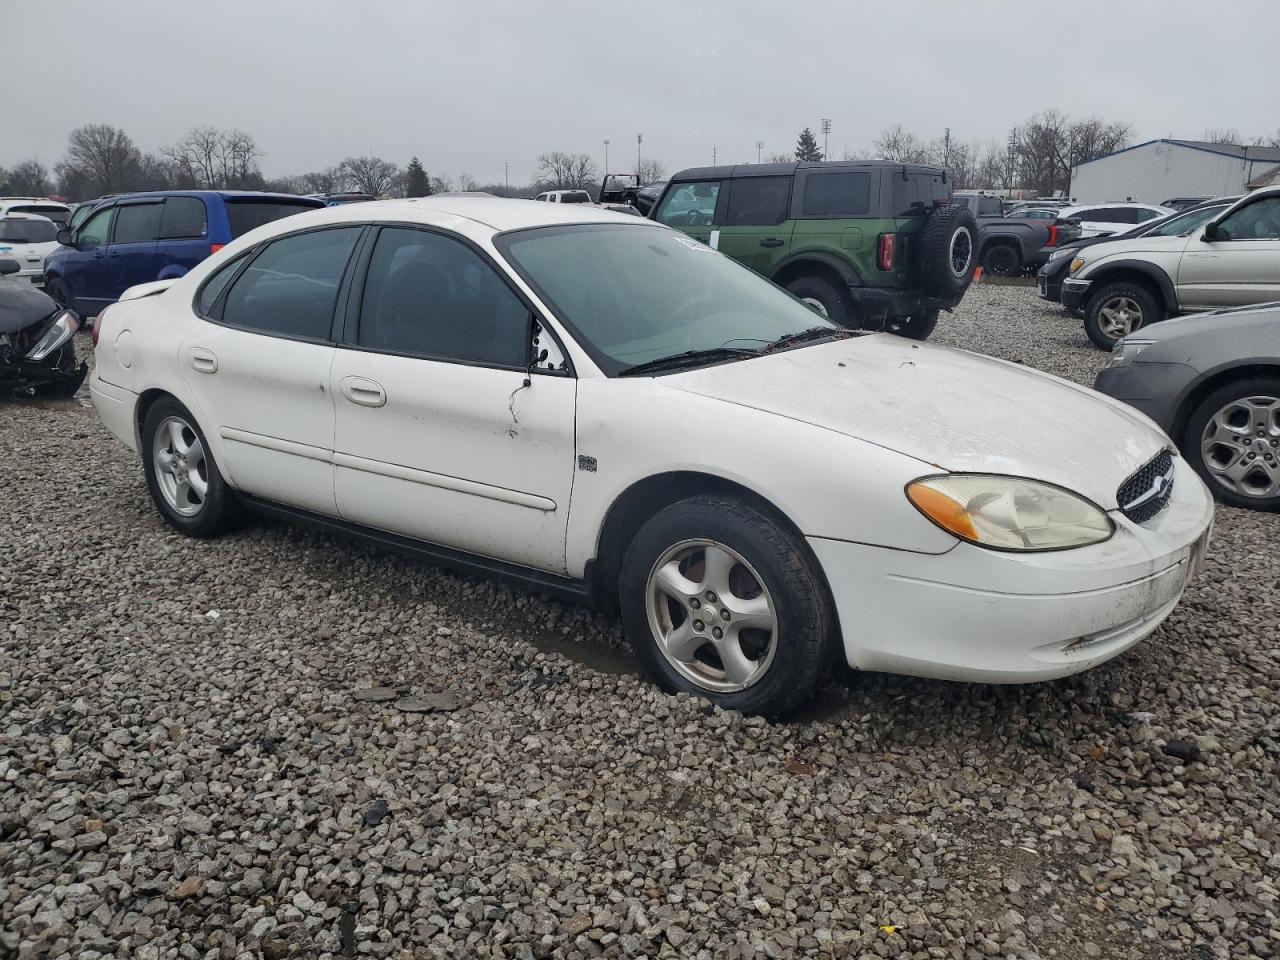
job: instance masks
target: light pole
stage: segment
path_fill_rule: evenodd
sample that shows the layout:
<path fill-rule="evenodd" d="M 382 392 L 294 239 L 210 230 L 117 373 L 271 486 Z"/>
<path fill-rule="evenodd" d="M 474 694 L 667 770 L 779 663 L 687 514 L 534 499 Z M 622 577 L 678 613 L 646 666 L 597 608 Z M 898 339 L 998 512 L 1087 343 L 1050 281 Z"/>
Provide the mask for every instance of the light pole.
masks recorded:
<path fill-rule="evenodd" d="M 605 165 L 604 174 L 607 175 L 609 171 L 608 152 L 610 141 L 609 139 L 603 139 Z"/>
<path fill-rule="evenodd" d="M 755 143 L 757 151 L 757 162 L 758 164 L 762 162 L 762 149 L 764 144 L 764 140 L 757 140 Z"/>
<path fill-rule="evenodd" d="M 637 163 L 636 174 L 638 179 L 640 178 L 641 156 L 641 152 L 640 147 L 643 141 L 642 134 L 637 133 Z"/>
<path fill-rule="evenodd" d="M 717 163 L 717 151 L 715 146 L 713 144 L 713 162 L 712 166 L 715 166 Z"/>
<path fill-rule="evenodd" d="M 822 159 L 828 159 L 828 139 L 831 128 L 831 120 L 824 118 L 821 122 L 821 129 L 824 135 L 824 142 L 823 155 Z"/>
<path fill-rule="evenodd" d="M 509 163 L 504 161 L 504 183 L 505 187 L 509 189 Z"/>

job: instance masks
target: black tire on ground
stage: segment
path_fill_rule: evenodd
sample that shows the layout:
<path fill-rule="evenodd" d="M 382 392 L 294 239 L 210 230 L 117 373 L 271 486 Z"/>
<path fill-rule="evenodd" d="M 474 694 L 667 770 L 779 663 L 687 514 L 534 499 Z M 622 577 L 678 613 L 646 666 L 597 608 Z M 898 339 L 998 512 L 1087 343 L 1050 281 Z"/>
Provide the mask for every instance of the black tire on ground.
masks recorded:
<path fill-rule="evenodd" d="M 1110 351 L 1120 337 L 1127 333 L 1163 319 L 1164 315 L 1156 296 L 1143 284 L 1130 281 L 1119 281 L 1104 286 L 1091 293 L 1085 305 L 1084 328 L 1091 341 L 1101 349 Z M 1105 315 L 1103 311 L 1118 311 L 1129 317 L 1129 328 L 1119 333 Z"/>
<path fill-rule="evenodd" d="M 910 316 L 890 319 L 885 326 L 886 331 L 904 337 L 921 341 L 926 340 L 936 327 L 940 310 L 927 310 Z"/>
<path fill-rule="evenodd" d="M 1181 440 L 1181 449 L 1188 462 L 1201 476 L 1216 498 L 1229 505 L 1263 511 L 1280 512 L 1280 447 L 1272 447 L 1270 442 L 1280 440 L 1275 434 L 1258 436 L 1259 420 L 1265 421 L 1264 432 L 1280 428 L 1280 376 L 1244 377 L 1219 387 L 1202 400 L 1192 412 Z M 1242 405 L 1228 418 L 1230 426 L 1252 428 L 1242 439 L 1252 446 L 1216 445 L 1210 456 L 1217 455 L 1220 466 L 1239 461 L 1232 456 L 1235 448 L 1245 457 L 1252 453 L 1255 459 L 1243 461 L 1248 466 L 1234 490 L 1225 483 L 1223 477 L 1206 463 L 1202 443 L 1213 418 L 1230 405 L 1247 399 L 1254 402 L 1252 423 L 1248 415 L 1250 411 Z M 1278 484 L 1268 490 L 1265 486 L 1269 479 Z M 1254 494 L 1239 491 L 1253 488 Z"/>
<path fill-rule="evenodd" d="M 47 281 L 45 288 L 45 292 L 61 306 L 65 307 L 70 305 L 70 297 L 64 281 L 61 278 L 55 277 Z"/>
<path fill-rule="evenodd" d="M 858 329 L 860 325 L 847 291 L 835 282 L 824 277 L 810 275 L 796 278 L 786 285 L 786 289 L 795 296 L 807 302 L 830 320 L 839 325 L 851 329 Z"/>
<path fill-rule="evenodd" d="M 1021 256 L 1017 249 L 1006 243 L 996 243 L 987 248 L 982 257 L 982 265 L 985 273 L 995 276 L 1013 276 L 1020 272 L 1023 268 Z"/>
<path fill-rule="evenodd" d="M 964 205 L 944 205 L 933 208 L 926 219 L 920 238 L 918 260 L 916 266 L 919 283 L 927 293 L 942 296 L 953 296 L 963 293 L 971 282 L 977 263 L 978 228 L 973 214 Z"/>
<path fill-rule="evenodd" d="M 833 667 L 837 645 L 835 612 L 817 562 L 806 544 L 776 519 L 740 499 L 725 495 L 699 495 L 665 507 L 643 525 L 624 554 L 619 583 L 619 599 L 623 622 L 638 660 L 657 684 L 669 692 L 686 692 L 703 697 L 724 708 L 773 717 L 784 715 L 809 699 L 820 681 Z M 651 625 L 650 575 L 659 561 L 672 549 L 688 540 L 702 540 L 729 548 L 752 566 L 772 601 L 777 626 L 773 656 L 763 674 L 743 690 L 718 692 L 687 677 L 666 657 Z M 751 574 L 739 564 L 731 569 L 739 576 Z M 677 604 L 677 614 L 691 617 L 693 612 Z M 749 658 L 759 663 L 764 655 Z M 713 649 L 709 642 L 702 651 Z"/>
<path fill-rule="evenodd" d="M 158 400 L 148 409 L 141 430 L 141 453 L 147 486 L 154 503 L 166 522 L 185 535 L 197 538 L 213 537 L 232 529 L 241 518 L 241 507 L 233 491 L 223 479 L 204 435 L 195 419 L 185 407 L 174 398 L 166 396 Z M 203 503 L 193 515 L 184 515 L 173 508 L 160 489 L 154 453 L 154 441 L 157 432 L 169 418 L 181 419 L 189 432 L 189 439 L 198 439 L 204 452 L 202 477 L 207 488 Z"/>

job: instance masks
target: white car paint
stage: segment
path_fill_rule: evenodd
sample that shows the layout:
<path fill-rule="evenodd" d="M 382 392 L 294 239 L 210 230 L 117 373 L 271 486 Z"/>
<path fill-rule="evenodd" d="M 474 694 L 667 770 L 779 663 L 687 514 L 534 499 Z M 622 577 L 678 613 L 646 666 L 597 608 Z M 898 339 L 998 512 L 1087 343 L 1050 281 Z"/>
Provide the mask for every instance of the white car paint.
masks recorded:
<path fill-rule="evenodd" d="M 1116 492 L 1122 481 L 1172 443 L 1147 418 L 1083 388 L 1006 363 L 881 334 L 824 343 L 734 363 L 654 376 L 608 377 L 528 284 L 506 266 L 493 238 L 504 229 L 596 221 L 664 231 L 668 228 L 587 207 L 478 198 L 430 199 L 330 208 L 265 226 L 239 239 L 155 295 L 128 293 L 102 314 L 91 390 L 102 420 L 117 437 L 138 450 L 137 403 L 150 390 L 172 394 L 194 414 L 229 485 L 247 493 L 546 573 L 581 579 L 597 553 L 604 520 L 623 492 L 645 479 L 686 470 L 731 480 L 772 504 L 809 543 L 831 588 L 850 665 L 944 678 L 1015 682 L 1065 676 L 1114 656 L 1149 634 L 1172 610 L 1208 538 L 1213 503 L 1198 477 L 1177 460 L 1175 497 L 1155 521 L 1135 525 L 1117 511 Z M 452 232 L 488 252 L 530 301 L 573 365 L 574 377 L 456 365 L 262 336 L 203 321 L 192 313 L 192 299 L 203 280 L 237 254 L 265 240 L 322 224 L 409 221 Z M 1054 483 L 1088 497 L 1109 513 L 1117 532 L 1103 543 L 1048 553 L 1006 553 L 966 544 L 924 518 L 903 494 L 907 483 L 953 469 L 1008 474 Z"/>
<path fill-rule="evenodd" d="M 5 216 L 11 213 L 19 213 L 45 216 L 57 223 L 60 227 L 66 224 L 71 217 L 72 209 L 68 204 L 43 198 L 23 197 L 0 197 L 0 216 Z"/>
<path fill-rule="evenodd" d="M 1164 217 L 1176 213 L 1175 209 L 1151 204 L 1132 202 L 1117 203 L 1113 202 L 1069 206 L 1060 208 L 1057 212 L 1057 219 L 1080 219 L 1081 238 L 1109 236 L 1127 231 L 1140 223 Z M 1141 212 L 1140 217 L 1130 217 L 1123 220 L 1111 219 L 1131 212 Z"/>
<path fill-rule="evenodd" d="M 60 246 L 55 239 L 42 242 L 32 242 L 4 239 L 4 231 L 0 229 L 0 258 L 14 259 L 20 264 L 20 271 L 10 277 L 16 279 L 25 280 L 39 285 L 44 283 L 44 258 Z M 32 214 L 12 213 L 7 215 L 0 215 L 0 224 L 14 222 L 36 222 L 44 224 L 56 232 L 57 226 L 54 222 L 46 217 Z"/>

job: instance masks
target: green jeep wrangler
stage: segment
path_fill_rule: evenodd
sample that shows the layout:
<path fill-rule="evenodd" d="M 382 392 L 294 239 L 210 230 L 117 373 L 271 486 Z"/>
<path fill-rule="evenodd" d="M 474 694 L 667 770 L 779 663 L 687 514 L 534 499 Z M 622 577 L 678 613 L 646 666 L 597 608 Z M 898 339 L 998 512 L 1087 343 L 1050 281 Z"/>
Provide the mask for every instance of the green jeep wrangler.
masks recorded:
<path fill-rule="evenodd" d="M 688 169 L 675 174 L 649 216 L 706 243 L 770 279 L 833 320 L 849 328 L 883 330 L 922 340 L 933 331 L 940 310 L 956 306 L 973 277 L 978 230 L 972 214 L 962 205 L 952 205 L 948 169 L 880 161 L 851 161 L 740 165 Z"/>

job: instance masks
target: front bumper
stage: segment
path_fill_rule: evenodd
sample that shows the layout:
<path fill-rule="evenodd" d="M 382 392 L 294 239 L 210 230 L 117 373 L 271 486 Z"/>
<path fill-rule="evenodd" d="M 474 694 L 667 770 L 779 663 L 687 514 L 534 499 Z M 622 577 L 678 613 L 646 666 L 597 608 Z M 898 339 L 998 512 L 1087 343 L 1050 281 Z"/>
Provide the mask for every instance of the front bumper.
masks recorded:
<path fill-rule="evenodd" d="M 1061 301 L 1064 307 L 1070 310 L 1080 309 L 1087 295 L 1092 281 L 1076 279 L 1069 277 L 1063 280 L 1061 294 Z"/>
<path fill-rule="evenodd" d="M 1181 458 L 1175 458 L 1175 487 L 1167 507 L 1150 522 L 1138 526 L 1114 511 L 1117 532 L 1105 543 L 1063 551 L 1025 554 L 997 552 L 962 543 L 943 555 L 928 555 L 813 537 L 808 539 L 823 567 L 832 590 L 843 631 L 846 659 L 854 668 L 952 680 L 1009 683 L 1049 680 L 1080 672 L 1112 658 L 1150 635 L 1172 611 L 1203 556 L 1212 528 L 1213 502 L 1202 481 Z"/>
<path fill-rule="evenodd" d="M 1054 302 L 1060 302 L 1062 297 L 1063 281 L 1070 262 L 1063 263 L 1059 261 L 1049 261 L 1039 271 L 1037 277 L 1037 291 L 1040 298 Z"/>

